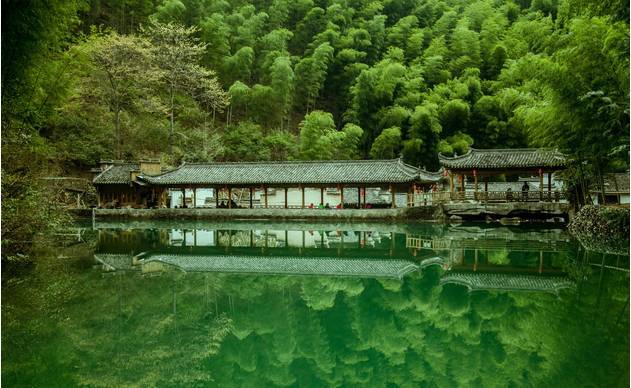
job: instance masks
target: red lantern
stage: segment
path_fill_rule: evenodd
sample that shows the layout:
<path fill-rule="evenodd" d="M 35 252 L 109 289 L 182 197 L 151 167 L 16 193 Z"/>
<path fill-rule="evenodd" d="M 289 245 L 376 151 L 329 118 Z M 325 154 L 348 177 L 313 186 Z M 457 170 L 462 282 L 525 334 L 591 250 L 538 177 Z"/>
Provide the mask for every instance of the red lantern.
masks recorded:
<path fill-rule="evenodd" d="M 473 176 L 476 177 L 477 177 L 477 171 L 475 168 L 473 171 Z"/>

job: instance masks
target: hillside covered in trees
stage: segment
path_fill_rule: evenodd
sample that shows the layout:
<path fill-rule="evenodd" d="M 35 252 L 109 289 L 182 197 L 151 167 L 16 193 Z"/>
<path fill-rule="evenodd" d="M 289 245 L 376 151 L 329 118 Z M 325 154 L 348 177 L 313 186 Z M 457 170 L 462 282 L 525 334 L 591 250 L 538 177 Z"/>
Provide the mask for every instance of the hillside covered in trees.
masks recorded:
<path fill-rule="evenodd" d="M 2 78 L 3 222 L 20 209 L 30 209 L 35 221 L 54 214 L 41 206 L 38 176 L 86 168 L 105 158 L 130 159 L 156 157 L 173 166 L 185 161 L 237 161 L 279 159 L 403 158 L 409 164 L 437 169 L 437 154 L 463 154 L 471 146 L 482 148 L 538 146 L 557 147 L 572 157 L 582 180 L 606 171 L 627 169 L 629 134 L 629 5 L 627 0 L 594 1 L 562 0 L 282 0 L 228 1 L 192 0 L 41 0 L 28 2 L 3 0 Z"/>

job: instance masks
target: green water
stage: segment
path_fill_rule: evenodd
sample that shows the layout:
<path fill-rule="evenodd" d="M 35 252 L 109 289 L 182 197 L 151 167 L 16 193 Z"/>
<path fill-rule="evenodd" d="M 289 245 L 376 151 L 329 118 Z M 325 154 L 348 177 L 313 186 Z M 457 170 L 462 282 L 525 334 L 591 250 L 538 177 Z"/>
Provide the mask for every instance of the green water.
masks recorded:
<path fill-rule="evenodd" d="M 512 227 L 379 224 L 273 224 L 255 221 L 244 223 L 99 223 L 64 231 L 55 244 L 41 248 L 36 266 L 2 276 L 2 381 L 4 386 L 54 387 L 81 386 L 174 386 L 267 387 L 271 386 L 464 387 L 608 387 L 629 386 L 629 257 L 583 250 L 563 229 Z"/>

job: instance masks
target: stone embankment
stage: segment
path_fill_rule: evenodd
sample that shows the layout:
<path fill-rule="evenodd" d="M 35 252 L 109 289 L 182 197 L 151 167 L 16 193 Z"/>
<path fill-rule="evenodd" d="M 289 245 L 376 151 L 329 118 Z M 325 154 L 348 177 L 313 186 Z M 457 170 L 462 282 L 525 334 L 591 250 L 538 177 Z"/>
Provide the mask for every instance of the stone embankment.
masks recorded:
<path fill-rule="evenodd" d="M 138 218 L 151 219 L 267 219 L 292 220 L 317 219 L 330 220 L 396 220 L 406 218 L 406 208 L 392 209 L 246 209 L 188 208 L 190 209 L 95 209 L 95 218 L 110 218 L 114 217 L 132 219 Z M 88 210 L 87 214 L 81 214 L 89 217 L 93 214 Z"/>
<path fill-rule="evenodd" d="M 363 209 L 266 209 L 259 208 L 253 209 L 227 209 L 205 208 L 171 209 L 94 209 L 94 214 L 92 209 L 76 210 L 75 215 L 82 217 L 93 217 L 97 219 L 117 218 L 128 219 L 179 219 L 200 220 L 205 219 L 228 220 L 249 220 L 311 220 L 360 221 L 364 220 L 387 221 L 435 221 L 442 222 L 455 219 L 464 220 L 497 220 L 514 219 L 528 221 L 546 220 L 552 218 L 563 218 L 567 213 L 567 204 L 552 203 L 494 204 L 485 205 L 464 203 L 454 203 L 407 208 Z"/>
<path fill-rule="evenodd" d="M 574 217 L 568 227 L 569 231 L 580 241 L 585 248 L 592 250 L 603 252 L 628 254 L 629 250 L 630 236 L 630 216 L 629 209 L 616 207 L 602 206 L 593 206 L 589 205 L 582 208 Z"/>

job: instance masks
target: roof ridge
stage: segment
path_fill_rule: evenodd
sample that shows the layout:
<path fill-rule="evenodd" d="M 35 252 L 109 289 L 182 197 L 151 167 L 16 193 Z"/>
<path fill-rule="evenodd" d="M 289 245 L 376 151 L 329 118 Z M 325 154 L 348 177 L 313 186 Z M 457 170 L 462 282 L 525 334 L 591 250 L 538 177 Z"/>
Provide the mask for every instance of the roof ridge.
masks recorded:
<path fill-rule="evenodd" d="M 96 183 L 96 180 L 101 177 L 104 173 L 110 170 L 115 165 L 109 165 L 108 167 L 96 176 L 93 178 L 92 182 L 95 183 Z"/>
<path fill-rule="evenodd" d="M 490 152 L 505 151 L 509 152 L 520 151 L 558 151 L 558 148 L 548 147 L 537 147 L 509 148 L 497 148 L 479 149 L 471 147 L 469 147 L 470 152 L 471 151 L 484 152 Z"/>
<path fill-rule="evenodd" d="M 219 162 L 186 162 L 186 166 L 211 165 L 239 165 L 262 164 L 298 164 L 302 163 L 306 164 L 329 163 L 341 163 L 345 164 L 358 163 L 390 162 L 398 161 L 400 157 L 395 159 L 363 159 L 333 160 L 300 160 L 268 161 L 241 161 Z M 185 166 L 182 164 L 179 168 Z"/>
<path fill-rule="evenodd" d="M 445 159 L 450 160 L 464 157 L 470 155 L 473 149 L 474 148 L 469 147 L 469 150 L 464 154 L 463 155 L 451 156 L 442 155 L 442 153 L 440 152 L 438 152 L 438 158 L 441 159 Z"/>

